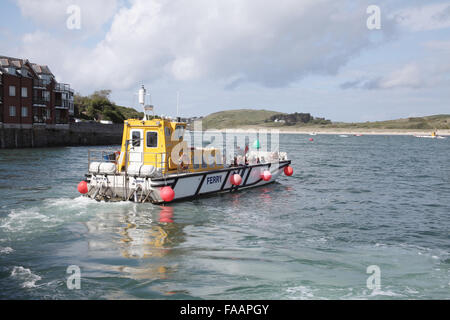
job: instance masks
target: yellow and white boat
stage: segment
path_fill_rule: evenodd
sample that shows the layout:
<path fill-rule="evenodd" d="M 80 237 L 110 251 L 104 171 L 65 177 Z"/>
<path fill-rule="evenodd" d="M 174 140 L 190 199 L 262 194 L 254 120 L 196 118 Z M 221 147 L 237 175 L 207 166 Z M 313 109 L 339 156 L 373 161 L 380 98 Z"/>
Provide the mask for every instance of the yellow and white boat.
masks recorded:
<path fill-rule="evenodd" d="M 89 150 L 88 169 L 85 180 L 78 185 L 79 192 L 96 200 L 115 201 L 123 200 L 127 201 L 161 203 L 177 200 L 188 199 L 210 194 L 236 191 L 241 189 L 259 186 L 274 182 L 282 172 L 289 176 L 293 173 L 287 154 L 282 152 L 265 152 L 257 150 L 247 151 L 236 155 L 231 163 L 225 163 L 221 151 L 216 148 L 202 148 L 188 147 L 187 141 L 183 141 L 187 124 L 177 119 L 153 118 L 146 114 L 144 119 L 128 119 L 124 123 L 121 151 L 115 151 Z"/>
<path fill-rule="evenodd" d="M 416 135 L 414 136 L 420 138 L 424 138 L 441 139 L 445 139 L 446 137 L 438 135 L 436 132 L 437 131 L 433 131 L 431 135 Z"/>

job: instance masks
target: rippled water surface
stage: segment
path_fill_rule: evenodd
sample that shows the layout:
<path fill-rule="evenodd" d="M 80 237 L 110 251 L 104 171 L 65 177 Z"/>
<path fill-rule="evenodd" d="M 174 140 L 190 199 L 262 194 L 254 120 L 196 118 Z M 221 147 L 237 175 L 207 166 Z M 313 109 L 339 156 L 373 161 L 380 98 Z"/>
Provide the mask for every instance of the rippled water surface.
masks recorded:
<path fill-rule="evenodd" d="M 99 203 L 79 196 L 75 188 L 87 169 L 87 147 L 10 150 L 0 150 L 0 299 L 79 299 L 124 299 L 367 299 L 450 298 L 450 140 L 422 139 L 404 136 L 383 136 L 343 137 L 327 135 L 316 135 L 312 143 L 307 135 L 280 135 L 280 149 L 287 151 L 293 162 L 294 173 L 292 177 L 281 176 L 277 182 L 265 187 L 178 203 L 164 207 L 150 204 L 118 203 Z M 67 267 L 75 264 L 81 269 L 81 290 L 69 290 L 66 285 Z M 372 264 L 381 269 L 381 290 L 367 289 L 367 268 Z"/>

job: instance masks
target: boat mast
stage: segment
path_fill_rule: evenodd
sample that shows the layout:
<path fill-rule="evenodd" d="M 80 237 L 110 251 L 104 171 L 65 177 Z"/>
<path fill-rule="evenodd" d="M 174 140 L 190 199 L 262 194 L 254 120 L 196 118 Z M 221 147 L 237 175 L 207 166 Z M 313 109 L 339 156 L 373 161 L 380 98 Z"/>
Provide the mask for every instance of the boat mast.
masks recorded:
<path fill-rule="evenodd" d="M 138 92 L 139 99 L 139 103 L 141 106 L 144 112 L 144 116 L 143 120 L 149 120 L 149 113 L 151 110 L 154 118 L 154 108 L 152 104 L 151 103 L 151 99 L 150 94 L 147 94 L 144 85 L 142 85 Z M 146 96 L 148 95 L 150 97 L 150 105 L 146 105 Z"/>

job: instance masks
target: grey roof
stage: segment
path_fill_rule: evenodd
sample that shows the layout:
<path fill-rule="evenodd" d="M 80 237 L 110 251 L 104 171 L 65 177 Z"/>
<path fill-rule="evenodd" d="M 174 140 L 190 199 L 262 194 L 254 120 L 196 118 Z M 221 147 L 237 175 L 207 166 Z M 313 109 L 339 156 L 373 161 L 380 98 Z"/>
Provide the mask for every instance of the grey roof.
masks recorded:
<path fill-rule="evenodd" d="M 31 65 L 34 71 L 38 74 L 45 74 L 52 75 L 53 77 L 53 73 L 52 73 L 47 65 L 40 65 L 33 63 L 31 63 Z"/>
<path fill-rule="evenodd" d="M 4 67 L 7 67 L 12 66 L 18 68 L 20 68 L 28 61 L 23 59 L 10 57 L 4 56 L 0 56 L 0 65 Z"/>
<path fill-rule="evenodd" d="M 10 58 L 2 56 L 0 56 L 0 66 L 7 67 L 11 64 L 11 62 Z"/>
<path fill-rule="evenodd" d="M 24 67 L 28 68 L 26 65 L 27 61 L 29 63 L 28 59 L 23 59 L 5 56 L 0 56 L 0 67 L 11 67 L 20 68 Z M 36 74 L 45 74 L 50 75 L 54 77 L 53 73 L 51 71 L 48 66 L 44 65 L 39 65 L 34 63 L 30 63 L 31 66 L 33 70 Z"/>

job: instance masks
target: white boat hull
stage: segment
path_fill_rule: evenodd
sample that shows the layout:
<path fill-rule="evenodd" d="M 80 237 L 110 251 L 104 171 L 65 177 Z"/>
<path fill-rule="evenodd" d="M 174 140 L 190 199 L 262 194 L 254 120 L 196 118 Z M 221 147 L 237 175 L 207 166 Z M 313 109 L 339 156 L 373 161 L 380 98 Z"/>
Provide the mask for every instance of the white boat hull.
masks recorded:
<path fill-rule="evenodd" d="M 444 139 L 447 138 L 443 136 L 439 136 L 423 135 L 417 135 L 414 137 L 421 138 L 425 138 L 440 139 Z"/>
<path fill-rule="evenodd" d="M 158 178 L 137 177 L 114 174 L 92 174 L 87 177 L 89 191 L 86 195 L 97 200 L 113 201 L 128 200 L 140 202 L 165 203 L 160 194 L 160 189 L 166 186 L 170 186 L 174 190 L 175 196 L 172 201 L 185 200 L 216 193 L 230 192 L 234 192 L 241 189 L 265 185 L 275 181 L 279 175 L 283 172 L 284 168 L 290 164 L 290 159 L 276 163 L 269 163 L 232 167 L 216 170 L 192 173 L 181 173 Z M 235 186 L 231 184 L 230 178 L 233 173 L 239 174 L 242 178 L 241 185 Z M 264 181 L 261 177 L 261 173 L 268 169 L 272 175 L 270 181 Z"/>

